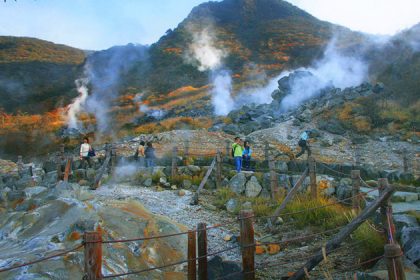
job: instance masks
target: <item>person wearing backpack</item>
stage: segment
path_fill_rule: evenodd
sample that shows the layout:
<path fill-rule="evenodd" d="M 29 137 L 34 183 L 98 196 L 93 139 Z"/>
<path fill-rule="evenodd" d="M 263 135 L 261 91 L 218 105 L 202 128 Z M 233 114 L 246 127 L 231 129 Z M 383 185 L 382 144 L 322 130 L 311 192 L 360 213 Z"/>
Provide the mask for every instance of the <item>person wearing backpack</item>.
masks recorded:
<path fill-rule="evenodd" d="M 243 153 L 242 158 L 243 156 L 243 165 L 245 169 L 246 170 L 250 170 L 250 165 L 252 150 L 249 145 L 249 141 L 244 141 Z"/>
<path fill-rule="evenodd" d="M 301 150 L 296 156 L 295 158 L 297 158 L 304 154 L 306 150 L 308 153 L 308 158 L 311 154 L 311 151 L 308 145 L 308 142 L 311 135 L 311 131 L 309 130 L 305 130 L 300 136 L 298 143 L 299 147 L 300 145 Z"/>
<path fill-rule="evenodd" d="M 81 144 L 80 151 L 80 160 L 81 158 L 83 168 L 86 169 L 86 162 L 88 165 L 90 169 L 91 167 L 90 154 L 92 154 L 93 149 L 89 143 L 89 139 L 86 137 L 84 137 L 83 140 L 83 144 Z"/>
<path fill-rule="evenodd" d="M 239 137 L 235 137 L 234 142 L 232 145 L 232 155 L 234 158 L 236 171 L 239 172 L 241 171 L 242 163 L 243 147 L 241 143 L 241 139 Z"/>
<path fill-rule="evenodd" d="M 155 162 L 154 161 L 156 157 L 155 154 L 155 150 L 151 142 L 148 142 L 145 150 L 145 154 L 146 166 L 149 167 L 153 167 L 155 166 Z"/>

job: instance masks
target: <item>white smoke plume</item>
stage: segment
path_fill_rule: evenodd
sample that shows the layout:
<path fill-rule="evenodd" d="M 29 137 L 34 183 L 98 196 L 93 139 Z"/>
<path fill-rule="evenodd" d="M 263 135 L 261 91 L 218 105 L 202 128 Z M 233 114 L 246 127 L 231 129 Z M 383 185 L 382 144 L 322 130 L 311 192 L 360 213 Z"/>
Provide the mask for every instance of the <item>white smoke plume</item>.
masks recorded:
<path fill-rule="evenodd" d="M 296 107 L 304 101 L 315 96 L 320 93 L 321 90 L 329 86 L 333 86 L 337 88 L 343 88 L 360 85 L 366 79 L 368 71 L 368 65 L 360 59 L 356 57 L 352 57 L 343 55 L 338 52 L 335 45 L 335 40 L 332 40 L 327 47 L 325 51 L 322 59 L 314 63 L 313 67 L 298 69 L 310 72 L 313 75 L 303 75 L 293 80 L 291 86 L 291 93 L 282 100 L 281 106 L 282 110 L 288 110 Z"/>
<path fill-rule="evenodd" d="M 230 76 L 230 71 L 223 69 L 223 60 L 229 53 L 224 49 L 216 47 L 216 37 L 210 26 L 200 31 L 195 31 L 191 28 L 187 28 L 192 34 L 193 39 L 185 56 L 186 62 L 196 66 L 199 71 L 210 71 L 210 79 L 214 89 L 211 90 L 212 98 L 212 103 L 214 107 L 214 113 L 217 115 L 227 115 L 234 107 L 234 102 L 231 95 L 232 87 L 232 80 Z"/>
<path fill-rule="evenodd" d="M 78 115 L 84 108 L 88 94 L 88 79 L 86 78 L 82 78 L 75 81 L 77 89 L 79 96 L 73 100 L 73 101 L 69 106 L 68 104 L 67 119 L 68 127 L 72 129 L 79 129 Z"/>
<path fill-rule="evenodd" d="M 212 103 L 215 109 L 215 115 L 226 115 L 233 109 L 234 105 L 234 101 L 231 96 L 232 86 L 232 80 L 229 71 L 219 71 L 221 72 L 216 72 L 213 81 L 213 88 L 211 92 L 212 94 Z"/>
<path fill-rule="evenodd" d="M 205 71 L 219 69 L 222 65 L 222 60 L 226 57 L 228 53 L 223 49 L 215 47 L 215 36 L 210 26 L 200 31 L 194 32 L 190 27 L 189 29 L 192 34 L 193 39 L 185 56 L 184 57 L 189 64 L 196 65 L 199 71 Z"/>

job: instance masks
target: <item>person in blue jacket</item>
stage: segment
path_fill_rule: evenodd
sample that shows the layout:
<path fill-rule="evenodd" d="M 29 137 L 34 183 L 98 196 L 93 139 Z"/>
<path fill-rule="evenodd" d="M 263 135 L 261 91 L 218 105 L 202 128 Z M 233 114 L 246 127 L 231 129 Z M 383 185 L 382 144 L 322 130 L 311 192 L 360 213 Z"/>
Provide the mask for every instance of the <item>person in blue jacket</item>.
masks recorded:
<path fill-rule="evenodd" d="M 250 165 L 252 150 L 249 145 L 249 141 L 244 141 L 244 147 L 242 156 L 243 158 L 243 166 L 245 170 L 250 170 Z"/>
<path fill-rule="evenodd" d="M 300 136 L 298 143 L 299 147 L 300 145 L 301 151 L 296 155 L 296 159 L 297 158 L 304 154 L 306 150 L 308 153 L 308 158 L 311 154 L 311 151 L 308 145 L 308 141 L 311 135 L 311 131 L 309 130 L 305 130 Z"/>

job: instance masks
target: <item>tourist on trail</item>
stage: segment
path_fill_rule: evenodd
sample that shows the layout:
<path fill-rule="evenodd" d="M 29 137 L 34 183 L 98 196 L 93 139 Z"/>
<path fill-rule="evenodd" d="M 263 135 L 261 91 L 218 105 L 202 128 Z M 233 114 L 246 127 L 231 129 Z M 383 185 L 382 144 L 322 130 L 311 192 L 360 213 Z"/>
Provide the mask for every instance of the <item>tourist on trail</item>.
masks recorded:
<path fill-rule="evenodd" d="M 151 142 L 148 142 L 144 152 L 145 156 L 146 164 L 147 167 L 153 167 L 155 166 L 155 162 L 154 162 L 156 157 L 155 154 L 155 150 Z"/>
<path fill-rule="evenodd" d="M 83 168 L 86 169 L 86 162 L 88 165 L 90 169 L 91 167 L 91 163 L 89 153 L 92 149 L 91 145 L 89 143 L 89 139 L 86 137 L 84 137 L 83 140 L 83 144 L 81 144 L 80 151 L 80 160 L 81 158 Z"/>
<path fill-rule="evenodd" d="M 244 141 L 243 156 L 242 154 L 243 160 L 243 166 L 245 170 L 250 170 L 250 165 L 252 150 L 249 145 L 249 141 Z"/>
<path fill-rule="evenodd" d="M 145 142 L 143 141 L 141 141 L 139 147 L 137 148 L 136 155 L 136 159 L 139 163 L 140 168 L 145 166 Z"/>
<path fill-rule="evenodd" d="M 239 137 L 235 137 L 234 143 L 232 145 L 232 154 L 234 158 L 235 162 L 236 171 L 239 172 L 241 171 L 242 164 L 243 148 L 242 143 L 241 145 L 241 140 Z"/>
<path fill-rule="evenodd" d="M 300 136 L 298 143 L 299 147 L 300 145 L 301 150 L 296 156 L 296 158 L 300 157 L 302 155 L 307 151 L 308 155 L 308 158 L 311 154 L 311 151 L 308 145 L 308 141 L 311 135 L 311 131 L 309 130 L 305 130 Z"/>

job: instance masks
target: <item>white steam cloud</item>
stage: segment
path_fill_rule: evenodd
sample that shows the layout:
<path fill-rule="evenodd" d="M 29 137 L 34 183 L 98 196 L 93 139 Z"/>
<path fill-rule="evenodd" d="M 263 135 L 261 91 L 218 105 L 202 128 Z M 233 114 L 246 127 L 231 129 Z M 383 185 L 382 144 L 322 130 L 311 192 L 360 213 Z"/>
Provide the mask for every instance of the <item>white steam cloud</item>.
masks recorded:
<path fill-rule="evenodd" d="M 194 32 L 189 28 L 193 38 L 192 42 L 189 46 L 188 52 L 186 54 L 185 58 L 188 63 L 192 64 L 197 66 L 199 71 L 205 71 L 217 69 L 221 67 L 223 59 L 227 56 L 227 52 L 225 50 L 215 47 L 215 36 L 210 27 L 208 27 L 198 32 Z"/>
<path fill-rule="evenodd" d="M 212 96 L 212 103 L 214 107 L 214 113 L 217 115 L 227 115 L 234 107 L 234 102 L 231 96 L 232 84 L 232 80 L 228 70 L 223 69 L 223 60 L 228 54 L 227 50 L 215 47 L 216 37 L 211 28 L 208 27 L 200 31 L 193 31 L 191 27 L 189 30 L 192 34 L 193 39 L 189 47 L 189 49 L 185 57 L 186 61 L 192 65 L 196 65 L 199 71 L 210 71 L 210 76 L 211 82 L 214 86 L 211 92 Z"/>
<path fill-rule="evenodd" d="M 234 101 L 231 96 L 232 84 L 232 80 L 229 72 L 225 71 L 221 71 L 216 73 L 215 77 L 213 80 L 213 84 L 214 86 L 211 92 L 212 94 L 212 103 L 215 109 L 215 115 L 226 115 L 233 109 L 234 105 Z"/>
<path fill-rule="evenodd" d="M 300 69 L 311 73 L 313 75 L 303 75 L 293 80 L 291 86 L 291 93 L 282 100 L 281 106 L 282 110 L 286 110 L 294 108 L 306 100 L 315 96 L 320 93 L 321 90 L 329 86 L 333 86 L 337 88 L 343 88 L 360 85 L 367 77 L 368 67 L 362 60 L 355 57 L 344 56 L 337 51 L 335 44 L 335 40 L 332 40 L 324 53 L 324 57 L 315 63 L 313 67 L 304 69 Z"/>
<path fill-rule="evenodd" d="M 68 127 L 71 129 L 79 129 L 78 115 L 84 108 L 88 94 L 88 79 L 84 78 L 82 78 L 75 81 L 77 89 L 79 96 L 73 100 L 73 101 L 69 106 L 68 104 L 67 119 Z"/>

